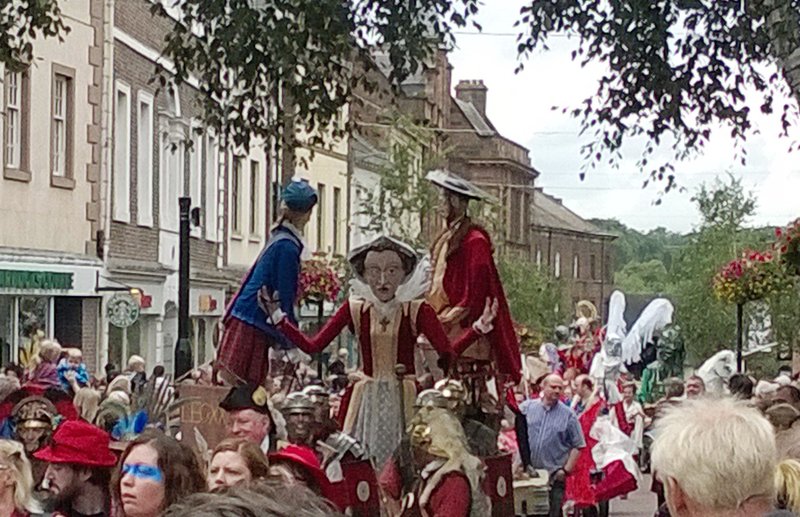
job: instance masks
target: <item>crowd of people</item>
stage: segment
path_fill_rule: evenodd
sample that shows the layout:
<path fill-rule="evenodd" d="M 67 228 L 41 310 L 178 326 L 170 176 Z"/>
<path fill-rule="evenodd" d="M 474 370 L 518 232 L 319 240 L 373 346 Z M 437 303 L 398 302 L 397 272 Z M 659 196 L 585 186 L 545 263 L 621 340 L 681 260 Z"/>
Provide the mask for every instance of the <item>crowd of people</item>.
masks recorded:
<path fill-rule="evenodd" d="M 319 196 L 303 181 L 291 181 L 282 192 L 282 214 L 266 246 L 228 306 L 216 359 L 175 382 L 157 364 L 149 374 L 143 357 L 130 356 L 123 371 L 109 363 L 102 378 L 91 375 L 79 351 L 45 339 L 32 346 L 30 365 L 6 365 L 0 380 L 0 517 L 50 514 L 63 517 L 250 516 L 309 516 L 474 517 L 514 515 L 516 482 L 541 489 L 530 505 L 551 516 L 607 516 L 610 502 L 642 487 L 641 470 L 651 470 L 658 516 L 783 516 L 800 510 L 800 391 L 788 375 L 757 382 L 745 375 L 717 376 L 710 394 L 702 376 L 665 379 L 662 398 L 651 405 L 654 383 L 647 383 L 648 397 L 637 397 L 638 382 L 626 366 L 640 360 L 672 317 L 670 301 L 654 299 L 626 334 L 623 293 L 613 293 L 609 321 L 601 328 L 596 309 L 586 301 L 571 335 L 566 327 L 558 329 L 555 344 L 542 344 L 536 376 L 527 355 L 523 370 L 519 342 L 494 262 L 490 235 L 467 217 L 468 201 L 484 197 L 479 188 L 446 171 L 432 171 L 428 178 L 440 191 L 440 210 L 448 225 L 432 244 L 428 266 L 412 246 L 384 234 L 348 253 L 353 278 L 346 298 L 314 336 L 306 334 L 294 314 L 303 244 L 302 231 Z M 206 385 L 219 429 L 180 426 L 180 407 L 193 401 L 182 393 L 185 384 Z M 320 377 L 308 362 L 347 330 L 358 354 L 358 366 L 350 363 L 347 351 L 340 351 Z"/>

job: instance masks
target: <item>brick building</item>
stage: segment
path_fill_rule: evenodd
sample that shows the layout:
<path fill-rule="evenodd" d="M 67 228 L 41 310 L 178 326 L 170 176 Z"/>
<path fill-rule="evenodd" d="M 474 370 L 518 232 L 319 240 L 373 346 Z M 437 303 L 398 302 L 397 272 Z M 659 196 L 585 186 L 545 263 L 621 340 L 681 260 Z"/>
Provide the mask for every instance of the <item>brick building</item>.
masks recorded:
<path fill-rule="evenodd" d="M 532 213 L 533 222 L 530 228 L 532 258 L 540 268 L 546 268 L 554 277 L 564 279 L 568 286 L 570 298 L 573 304 L 585 299 L 591 301 L 598 309 L 602 317 L 606 313 L 606 301 L 613 289 L 613 241 L 616 237 L 610 234 L 605 233 L 564 206 L 560 199 L 546 194 L 541 188 L 536 188 L 533 198 Z"/>
<path fill-rule="evenodd" d="M 161 363 L 171 372 L 178 325 L 179 197 L 190 196 L 193 206 L 200 209 L 200 223 L 191 230 L 190 312 L 193 355 L 196 364 L 212 358 L 219 322 L 223 313 L 229 281 L 222 268 L 230 262 L 246 267 L 264 244 L 268 229 L 270 171 L 263 146 L 253 145 L 250 151 L 221 149 L 217 137 L 200 124 L 194 79 L 179 86 L 169 85 L 160 91 L 152 81 L 164 37 L 175 22 L 170 18 L 152 15 L 148 0 L 132 0 L 114 3 L 112 54 L 107 62 L 113 63 L 113 83 L 107 85 L 114 111 L 108 122 L 110 190 L 105 280 L 108 288 L 129 287 L 140 291 L 141 311 L 138 321 L 124 329 L 109 323 L 105 326 L 109 361 L 119 364 L 132 354 L 142 355 L 150 365 Z"/>
<path fill-rule="evenodd" d="M 502 239 L 495 235 L 495 245 L 503 248 L 504 252 L 526 259 L 530 258 L 529 231 L 534 182 L 539 173 L 532 165 L 526 148 L 501 135 L 490 121 L 486 113 L 487 89 L 481 80 L 459 81 L 455 88 L 455 97 L 451 99 L 449 122 L 446 145 L 453 147 L 448 156 L 449 167 L 493 196 L 500 205 L 500 227 L 503 232 Z"/>

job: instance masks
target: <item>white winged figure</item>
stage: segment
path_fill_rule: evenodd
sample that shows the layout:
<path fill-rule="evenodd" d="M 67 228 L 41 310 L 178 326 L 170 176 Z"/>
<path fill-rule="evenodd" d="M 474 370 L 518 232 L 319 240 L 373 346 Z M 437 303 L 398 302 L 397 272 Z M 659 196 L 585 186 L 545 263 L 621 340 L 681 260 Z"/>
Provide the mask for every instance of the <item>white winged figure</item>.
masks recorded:
<path fill-rule="evenodd" d="M 661 331 L 668 325 L 672 323 L 674 307 L 670 301 L 664 298 L 656 298 L 647 305 L 622 342 L 622 359 L 625 364 L 635 363 L 640 361 L 642 351 L 647 343 L 651 342 L 654 334 Z"/>
<path fill-rule="evenodd" d="M 605 339 L 599 352 L 594 356 L 590 369 L 590 375 L 600 385 L 604 387 L 605 398 L 612 404 L 618 402 L 620 397 L 616 383 L 621 373 L 626 372 L 622 355 L 622 342 L 626 335 L 626 324 L 624 317 L 626 302 L 625 296 L 622 292 L 617 290 L 612 293 L 609 300 L 609 308 Z"/>

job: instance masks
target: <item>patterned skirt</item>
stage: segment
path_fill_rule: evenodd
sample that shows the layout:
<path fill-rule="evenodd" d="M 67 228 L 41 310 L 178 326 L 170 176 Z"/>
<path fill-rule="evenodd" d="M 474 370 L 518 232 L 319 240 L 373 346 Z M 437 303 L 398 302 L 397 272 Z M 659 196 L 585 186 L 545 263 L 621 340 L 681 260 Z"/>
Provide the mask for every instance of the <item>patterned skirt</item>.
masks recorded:
<path fill-rule="evenodd" d="M 268 352 L 272 343 L 268 336 L 257 328 L 234 317 L 230 317 L 225 323 L 225 327 L 218 352 L 215 366 L 224 378 L 229 381 L 234 380 L 239 383 L 262 385 L 266 378 L 268 370 Z"/>

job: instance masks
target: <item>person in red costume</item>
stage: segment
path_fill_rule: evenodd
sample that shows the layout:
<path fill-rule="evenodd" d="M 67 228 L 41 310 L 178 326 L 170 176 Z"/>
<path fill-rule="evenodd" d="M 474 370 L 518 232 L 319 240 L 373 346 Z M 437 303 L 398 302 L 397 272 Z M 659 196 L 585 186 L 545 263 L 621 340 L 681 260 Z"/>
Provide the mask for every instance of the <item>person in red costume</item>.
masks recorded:
<path fill-rule="evenodd" d="M 399 444 L 405 425 L 412 415 L 411 411 L 416 394 L 415 382 L 414 349 L 419 336 L 423 334 L 446 360 L 459 354 L 477 339 L 490 331 L 497 311 L 497 303 L 485 298 L 482 314 L 451 343 L 431 306 L 417 297 L 424 292 L 424 287 L 415 288 L 404 285 L 414 272 L 417 262 L 417 254 L 410 246 L 384 235 L 352 251 L 348 258 L 356 276 L 350 298 L 336 312 L 315 337 L 307 338 L 282 312 L 278 304 L 263 289 L 262 301 L 277 329 L 307 354 L 319 352 L 328 346 L 347 326 L 359 341 L 362 376 L 350 391 L 342 430 L 363 444 L 378 467 L 382 466 Z M 404 377 L 399 380 L 396 366 L 402 366 Z"/>
<path fill-rule="evenodd" d="M 431 258 L 433 279 L 426 299 L 433 308 L 450 336 L 457 335 L 479 318 L 487 298 L 496 299 L 498 303 L 498 312 L 493 331 L 466 350 L 459 362 L 473 363 L 460 368 L 471 372 L 476 361 L 481 367 L 493 362 L 495 368 L 493 373 L 500 375 L 516 384 L 521 380 L 521 359 L 518 338 L 514 330 L 508 305 L 494 260 L 491 238 L 485 229 L 473 223 L 466 213 L 470 199 L 484 199 L 487 195 L 465 180 L 447 171 L 438 170 L 429 172 L 427 179 L 440 188 L 441 197 L 440 210 L 448 225 L 435 240 L 431 249 Z"/>
<path fill-rule="evenodd" d="M 578 415 L 578 420 L 587 445 L 580 450 L 578 458 L 573 471 L 566 479 L 564 500 L 572 503 L 576 509 L 594 509 L 598 502 L 591 481 L 591 474 L 595 469 L 595 463 L 592 456 L 592 449 L 598 441 L 591 436 L 591 430 L 605 404 L 595 391 L 593 382 L 588 375 L 582 374 L 575 378 L 576 394 L 570 406 Z"/>
<path fill-rule="evenodd" d="M 469 452 L 466 447 L 466 439 L 461 425 L 456 416 L 446 409 L 434 408 L 427 408 L 418 413 L 411 427 L 410 440 L 414 466 L 420 480 L 415 490 L 404 495 L 400 517 L 462 517 L 491 515 L 491 504 L 481 487 L 484 468 L 480 460 Z"/>

